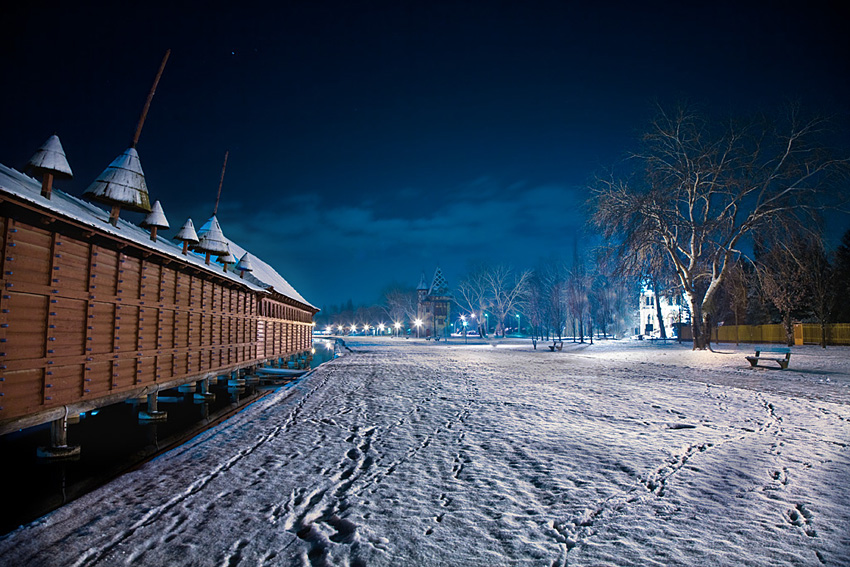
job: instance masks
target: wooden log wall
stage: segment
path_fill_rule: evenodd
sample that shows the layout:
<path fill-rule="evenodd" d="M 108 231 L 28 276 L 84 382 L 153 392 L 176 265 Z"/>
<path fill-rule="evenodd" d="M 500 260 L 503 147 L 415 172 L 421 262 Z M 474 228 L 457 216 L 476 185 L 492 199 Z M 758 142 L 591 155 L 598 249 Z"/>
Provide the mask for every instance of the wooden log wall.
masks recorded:
<path fill-rule="evenodd" d="M 292 354 L 310 349 L 312 312 L 307 307 L 268 299 L 267 295 L 185 263 L 149 253 L 119 241 L 78 234 L 80 230 L 57 232 L 55 219 L 25 223 L 7 214 L 0 216 L 0 237 L 2 280 L 0 303 L 0 423 L 49 409 L 139 389 L 144 386 L 184 379 L 188 382 L 210 372 L 246 366 L 274 357 Z"/>

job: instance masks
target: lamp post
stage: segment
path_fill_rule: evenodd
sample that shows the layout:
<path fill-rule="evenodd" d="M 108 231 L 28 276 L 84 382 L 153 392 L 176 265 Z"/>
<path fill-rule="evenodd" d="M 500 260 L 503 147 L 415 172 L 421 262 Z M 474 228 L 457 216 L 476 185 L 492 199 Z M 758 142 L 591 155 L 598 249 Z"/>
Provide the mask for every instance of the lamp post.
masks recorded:
<path fill-rule="evenodd" d="M 521 316 L 518 312 L 516 315 L 517 319 L 517 333 L 518 335 L 521 334 Z"/>
<path fill-rule="evenodd" d="M 338 331 L 342 334 L 344 330 L 344 326 L 340 324 L 339 326 L 338 324 Z"/>
<path fill-rule="evenodd" d="M 379 330 L 381 335 L 383 336 L 385 329 L 385 325 L 382 323 L 380 323 L 378 327 L 378 331 Z"/>
<path fill-rule="evenodd" d="M 422 324 L 422 322 L 421 320 L 417 318 L 414 322 L 415 325 L 417 329 L 417 339 L 421 338 L 420 337 L 420 328 Z"/>
<path fill-rule="evenodd" d="M 396 334 L 396 338 L 398 338 L 401 325 L 399 322 L 395 322 L 394 325 L 395 330 Z"/>
<path fill-rule="evenodd" d="M 485 319 L 485 334 L 489 335 L 490 330 L 489 329 L 489 318 L 488 314 L 484 313 Z"/>
<path fill-rule="evenodd" d="M 466 318 L 463 314 L 461 317 L 463 329 L 463 332 L 465 340 L 465 344 L 468 344 L 467 327 L 467 322 Z"/>

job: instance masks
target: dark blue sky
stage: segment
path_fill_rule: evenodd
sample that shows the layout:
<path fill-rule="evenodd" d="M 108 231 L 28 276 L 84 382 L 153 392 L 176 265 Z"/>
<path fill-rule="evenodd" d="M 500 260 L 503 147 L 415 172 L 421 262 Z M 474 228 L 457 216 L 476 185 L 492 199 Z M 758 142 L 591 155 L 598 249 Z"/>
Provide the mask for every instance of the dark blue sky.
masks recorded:
<path fill-rule="evenodd" d="M 850 96 L 845 20 L 837 2 L 712 3 L 699 7 L 647 3 L 586 5 L 568 2 L 282 2 L 274 9 L 248 2 L 213 2 L 202 8 L 141 3 L 110 9 L 25 1 L 3 9 L 0 163 L 19 168 L 52 132 L 59 133 L 76 178 L 56 185 L 77 196 L 128 144 L 149 87 L 165 49 L 173 49 L 138 146 L 152 200 L 160 199 L 174 231 L 190 216 L 199 227 L 212 211 L 224 151 L 231 152 L 218 216 L 225 234 L 273 265 L 312 303 L 375 302 L 383 286 L 393 281 L 415 285 L 422 270 L 430 275 L 439 263 L 453 286 L 471 261 L 488 259 L 532 267 L 540 258 L 571 253 L 573 239 L 582 229 L 586 181 L 634 148 L 656 100 L 666 105 L 687 99 L 719 114 L 773 110 L 790 98 L 810 109 L 836 115 L 846 127 Z"/>

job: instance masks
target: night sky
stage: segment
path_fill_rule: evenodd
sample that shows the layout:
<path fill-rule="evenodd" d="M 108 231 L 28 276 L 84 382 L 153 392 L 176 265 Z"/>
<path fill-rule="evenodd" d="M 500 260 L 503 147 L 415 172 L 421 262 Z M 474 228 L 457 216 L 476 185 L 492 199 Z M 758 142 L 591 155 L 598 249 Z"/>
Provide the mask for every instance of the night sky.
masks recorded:
<path fill-rule="evenodd" d="M 687 3 L 612 3 L 591 8 L 572 2 L 315 2 L 281 2 L 274 9 L 250 2 L 213 2 L 202 8 L 135 2 L 116 8 L 84 8 L 73 2 L 11 2 L 2 9 L 0 115 L 0 163 L 19 169 L 51 133 L 58 132 L 76 177 L 56 186 L 76 196 L 127 146 L 164 51 L 173 50 L 137 146 L 152 200 L 160 199 L 174 233 L 188 216 L 198 228 L 212 213 L 224 152 L 231 151 L 218 216 L 225 234 L 275 267 L 310 302 L 320 307 L 347 301 L 374 303 L 389 282 L 414 285 L 439 264 L 453 286 L 473 261 L 486 260 L 533 268 L 543 258 L 572 255 L 573 242 L 582 232 L 587 181 L 634 149 L 657 101 L 668 106 L 686 100 L 719 115 L 772 111 L 788 100 L 799 100 L 806 109 L 833 115 L 846 127 L 850 101 L 847 29 L 840 2 L 705 3 L 699 8 Z"/>

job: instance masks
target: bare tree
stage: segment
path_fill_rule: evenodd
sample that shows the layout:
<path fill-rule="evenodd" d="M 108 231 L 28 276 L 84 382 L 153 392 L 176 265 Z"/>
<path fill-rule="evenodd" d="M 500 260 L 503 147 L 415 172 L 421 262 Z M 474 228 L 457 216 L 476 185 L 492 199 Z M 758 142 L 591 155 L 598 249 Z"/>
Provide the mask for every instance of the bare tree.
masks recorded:
<path fill-rule="evenodd" d="M 747 307 L 749 300 L 749 292 L 752 285 L 751 278 L 751 274 L 745 270 L 745 265 L 739 260 L 730 270 L 725 283 L 724 288 L 728 297 L 730 310 L 732 313 L 736 330 L 736 344 L 739 344 L 739 334 L 736 329 L 742 324 L 741 318 L 746 314 Z"/>
<path fill-rule="evenodd" d="M 490 306 L 490 298 L 487 279 L 487 273 L 490 269 L 482 263 L 472 268 L 472 270 L 458 283 L 456 301 L 461 309 L 468 310 L 475 318 L 477 322 L 478 331 L 481 336 L 486 336 L 485 321 L 484 313 Z"/>
<path fill-rule="evenodd" d="M 566 288 L 568 276 L 567 268 L 563 261 L 554 261 L 546 267 L 543 279 L 545 283 L 546 295 L 549 316 L 548 325 L 551 329 L 553 335 L 559 339 L 563 339 L 563 334 L 567 321 L 567 299 Z"/>
<path fill-rule="evenodd" d="M 383 303 L 382 307 L 393 322 L 401 322 L 405 320 L 411 321 L 417 318 L 418 304 L 416 290 L 411 287 L 396 285 L 392 285 L 383 292 Z"/>
<path fill-rule="evenodd" d="M 803 121 L 796 109 L 791 109 L 787 125 L 775 127 L 767 122 L 739 127 L 731 122 L 720 130 L 685 108 L 672 115 L 659 108 L 659 113 L 643 139 L 644 150 L 632 157 L 642 166 L 632 179 L 600 179 L 594 188 L 595 222 L 608 238 L 622 238 L 633 243 L 648 242 L 661 247 L 675 271 L 690 305 L 695 350 L 709 347 L 711 319 L 718 290 L 741 251 L 743 241 L 777 219 L 811 214 L 818 206 L 820 193 L 838 176 L 847 176 L 848 158 L 834 159 L 818 141 L 825 125 L 823 120 Z"/>
<path fill-rule="evenodd" d="M 805 267 L 799 256 L 802 251 L 799 242 L 792 239 L 791 244 L 777 243 L 767 251 L 760 254 L 756 264 L 756 269 L 763 294 L 776 308 L 779 312 L 786 335 L 786 343 L 791 347 L 794 343 L 794 335 L 792 314 L 806 304 L 807 296 Z"/>
<path fill-rule="evenodd" d="M 497 321 L 496 335 L 505 335 L 505 318 L 513 310 L 519 308 L 526 295 L 531 271 L 527 270 L 517 274 L 510 266 L 498 265 L 484 272 L 484 279 L 491 310 Z"/>
<path fill-rule="evenodd" d="M 827 325 L 831 321 L 837 298 L 837 275 L 835 267 L 830 261 L 829 255 L 825 249 L 822 234 L 812 236 L 802 243 L 802 253 L 799 257 L 803 263 L 803 277 L 811 299 L 811 310 L 821 327 L 821 348 L 827 348 Z"/>

